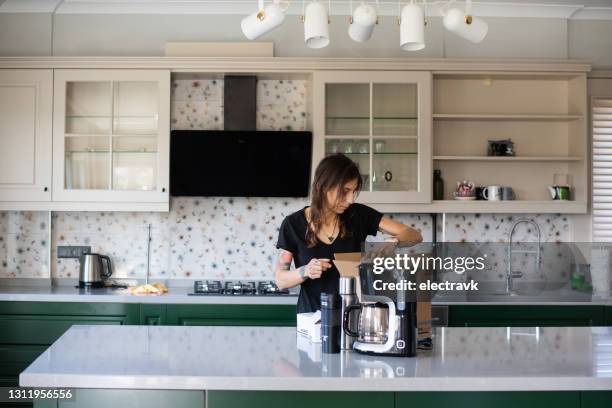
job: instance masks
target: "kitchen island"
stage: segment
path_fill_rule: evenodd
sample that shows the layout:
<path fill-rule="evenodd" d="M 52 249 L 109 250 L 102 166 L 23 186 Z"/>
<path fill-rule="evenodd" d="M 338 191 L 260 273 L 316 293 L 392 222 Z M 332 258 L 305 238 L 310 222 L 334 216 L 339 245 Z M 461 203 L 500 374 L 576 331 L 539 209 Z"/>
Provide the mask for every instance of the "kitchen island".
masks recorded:
<path fill-rule="evenodd" d="M 434 350 L 419 352 L 416 358 L 366 356 L 351 351 L 330 355 L 320 353 L 320 344 L 313 344 L 297 335 L 294 327 L 186 327 L 162 326 L 73 326 L 20 375 L 20 386 L 77 388 L 75 401 L 59 401 L 59 406 L 116 406 L 146 400 L 148 406 L 162 406 L 172 400 L 183 406 L 201 406 L 206 400 L 209 407 L 236 406 L 282 405 L 302 406 L 306 401 L 323 407 L 333 402 L 343 405 L 390 407 L 408 406 L 418 401 L 420 406 L 457 407 L 459 401 L 477 407 L 480 400 L 497 407 L 512 406 L 544 406 L 593 408 L 608 406 L 612 400 L 612 327 L 486 328 L 434 328 Z"/>

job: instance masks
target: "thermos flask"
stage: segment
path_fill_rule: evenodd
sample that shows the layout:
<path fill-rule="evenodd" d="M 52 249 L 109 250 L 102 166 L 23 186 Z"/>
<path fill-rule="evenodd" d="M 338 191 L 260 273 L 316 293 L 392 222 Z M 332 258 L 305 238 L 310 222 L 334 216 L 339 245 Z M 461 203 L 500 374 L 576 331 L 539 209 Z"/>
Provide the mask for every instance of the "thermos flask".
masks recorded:
<path fill-rule="evenodd" d="M 341 326 L 340 322 L 341 304 L 341 300 L 339 294 L 327 293 L 323 292 L 321 295 L 321 327 L 322 349 L 323 353 L 340 353 L 340 344 Z"/>
<path fill-rule="evenodd" d="M 348 306 L 358 303 L 358 299 L 356 293 L 356 281 L 354 277 L 340 277 L 339 286 L 340 297 L 342 301 L 341 312 L 341 316 L 344 317 L 345 311 Z M 341 334 L 341 339 L 340 346 L 342 350 L 352 350 L 355 337 L 349 335 L 342 331 Z M 358 324 L 354 314 L 348 315 L 348 325 L 351 331 L 357 332 Z"/>

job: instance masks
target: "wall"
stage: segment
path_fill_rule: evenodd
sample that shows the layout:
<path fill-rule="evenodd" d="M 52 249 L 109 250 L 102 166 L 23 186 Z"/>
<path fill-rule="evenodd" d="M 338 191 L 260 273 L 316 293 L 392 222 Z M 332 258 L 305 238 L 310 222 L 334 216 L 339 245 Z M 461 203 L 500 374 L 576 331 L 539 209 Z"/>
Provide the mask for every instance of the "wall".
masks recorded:
<path fill-rule="evenodd" d="M 147 223 L 152 225 L 151 259 L 151 276 L 158 278 L 272 279 L 277 252 L 275 248 L 279 225 L 285 216 L 307 205 L 306 199 L 204 197 L 200 198 L 172 198 L 170 213 L 57 212 L 52 214 L 52 261 L 54 277 L 73 278 L 78 276 L 78 261 L 70 259 L 56 260 L 57 245 L 90 245 L 93 251 L 109 254 L 113 258 L 117 277 L 128 278 L 144 277 L 146 270 Z M 49 225 L 47 212 L 0 212 L 0 277 L 36 278 L 50 276 L 47 260 Z M 172 128 L 177 129 L 223 129 L 223 80 L 175 80 L 172 84 Z M 281 129 L 301 130 L 306 128 L 306 82 L 297 80 L 259 80 L 257 96 L 257 127 L 262 130 Z M 456 214 L 446 216 L 446 241 L 506 242 L 512 225 L 519 217 L 515 215 Z M 525 215 L 540 224 L 543 242 L 564 242 L 571 238 L 571 223 L 566 215 Z M 425 241 L 432 241 L 432 220 L 429 214 L 388 214 L 400 221 L 421 231 Z M 534 231 L 522 225 L 514 236 L 519 240 L 535 240 Z M 485 278 L 498 280 L 501 263 Z M 438 237 L 442 238 L 442 219 L 440 215 Z"/>
<path fill-rule="evenodd" d="M 332 16 L 330 28 L 331 46 L 320 50 L 311 50 L 304 46 L 302 25 L 297 16 L 291 14 L 280 28 L 261 39 L 275 42 L 275 55 L 284 57 L 301 56 L 355 57 L 526 58 L 586 59 L 592 61 L 595 68 L 612 67 L 612 21 L 600 20 L 571 20 L 551 18 L 510 18 L 488 17 L 489 34 L 481 44 L 474 45 L 443 30 L 440 17 L 430 17 L 426 30 L 426 48 L 422 51 L 407 53 L 399 49 L 399 30 L 394 17 L 382 16 L 370 42 L 362 44 L 353 43 L 347 36 L 347 16 Z M 99 14 L 83 15 L 36 13 L 1 13 L 0 18 L 0 56 L 42 55 L 77 56 L 111 55 L 116 56 L 159 56 L 164 54 L 164 46 L 167 41 L 245 41 L 240 29 L 241 15 L 147 15 L 137 14 L 107 15 Z"/>

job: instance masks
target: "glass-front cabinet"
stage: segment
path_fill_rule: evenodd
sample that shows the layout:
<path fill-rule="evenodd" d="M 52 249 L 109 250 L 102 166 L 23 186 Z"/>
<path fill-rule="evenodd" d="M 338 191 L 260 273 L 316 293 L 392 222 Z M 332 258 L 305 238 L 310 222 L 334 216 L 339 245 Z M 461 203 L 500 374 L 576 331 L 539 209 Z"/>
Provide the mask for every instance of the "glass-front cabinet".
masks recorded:
<path fill-rule="evenodd" d="M 314 126 L 315 134 L 314 159 L 315 166 L 323 156 L 342 152 L 358 164 L 363 178 L 363 188 L 358 201 L 366 203 L 431 203 L 431 142 L 432 124 L 431 73 L 425 72 L 375 71 L 331 72 L 316 72 L 314 76 Z"/>
<path fill-rule="evenodd" d="M 169 71 L 144 70 L 55 70 L 54 153 L 54 178 L 53 199 L 57 201 L 92 202 L 169 203 L 169 149 L 170 75 Z"/>

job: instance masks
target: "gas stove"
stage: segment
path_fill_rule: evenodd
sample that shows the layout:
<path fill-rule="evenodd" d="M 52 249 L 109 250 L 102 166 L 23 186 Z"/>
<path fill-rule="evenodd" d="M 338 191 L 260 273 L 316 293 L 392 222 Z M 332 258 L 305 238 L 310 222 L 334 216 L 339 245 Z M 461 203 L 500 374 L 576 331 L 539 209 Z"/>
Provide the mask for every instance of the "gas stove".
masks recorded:
<path fill-rule="evenodd" d="M 287 289 L 279 289 L 274 281 L 231 281 L 208 280 L 204 281 L 194 281 L 194 292 L 188 295 L 246 296 L 286 296 L 297 295 L 291 292 Z"/>

